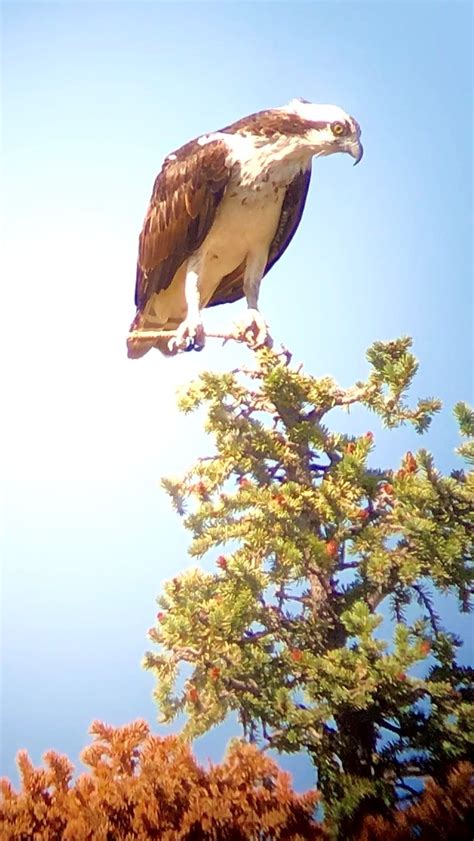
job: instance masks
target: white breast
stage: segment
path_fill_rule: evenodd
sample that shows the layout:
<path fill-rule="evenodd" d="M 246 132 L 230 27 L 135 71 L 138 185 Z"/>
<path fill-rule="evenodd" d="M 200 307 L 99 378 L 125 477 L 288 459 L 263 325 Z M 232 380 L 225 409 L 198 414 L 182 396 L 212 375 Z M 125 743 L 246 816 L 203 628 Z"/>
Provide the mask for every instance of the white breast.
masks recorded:
<path fill-rule="evenodd" d="M 298 172 L 307 167 L 310 156 L 307 151 L 287 138 L 271 144 L 258 138 L 235 135 L 222 135 L 229 146 L 229 154 L 233 169 L 233 174 L 225 195 L 219 208 L 213 225 L 200 250 L 202 260 L 201 285 L 201 304 L 205 306 L 221 279 L 236 268 L 250 255 L 261 255 L 265 261 L 271 244 L 277 230 L 286 189 Z M 211 135 L 208 140 L 216 139 L 216 135 Z"/>
<path fill-rule="evenodd" d="M 200 250 L 202 260 L 200 276 L 201 305 L 205 306 L 222 278 L 234 270 L 250 255 L 264 255 L 265 259 L 276 231 L 281 213 L 281 208 L 285 192 L 283 188 L 273 187 L 269 184 L 254 190 L 246 186 L 232 189 L 232 185 L 218 210 L 214 223 Z"/>

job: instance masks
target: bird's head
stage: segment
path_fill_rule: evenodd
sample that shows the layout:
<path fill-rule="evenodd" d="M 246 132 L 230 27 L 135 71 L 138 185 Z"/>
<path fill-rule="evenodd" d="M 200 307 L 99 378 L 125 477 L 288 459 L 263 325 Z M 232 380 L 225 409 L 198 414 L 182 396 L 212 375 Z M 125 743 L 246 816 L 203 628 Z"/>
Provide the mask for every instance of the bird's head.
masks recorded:
<path fill-rule="evenodd" d="M 324 156 L 339 152 L 349 153 L 355 160 L 355 164 L 359 162 L 363 155 L 363 147 L 360 140 L 361 129 L 357 121 L 338 106 L 326 104 L 316 104 L 300 99 L 295 99 L 281 109 L 288 114 L 297 117 L 305 127 L 304 134 L 305 141 L 314 151 L 314 156 Z"/>

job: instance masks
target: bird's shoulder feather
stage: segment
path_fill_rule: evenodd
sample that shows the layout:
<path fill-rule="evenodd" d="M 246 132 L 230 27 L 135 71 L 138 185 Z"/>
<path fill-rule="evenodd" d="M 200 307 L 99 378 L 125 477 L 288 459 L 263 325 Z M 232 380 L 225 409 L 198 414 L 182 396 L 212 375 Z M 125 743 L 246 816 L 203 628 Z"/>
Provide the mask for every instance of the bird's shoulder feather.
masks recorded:
<path fill-rule="evenodd" d="M 188 143 L 166 158 L 154 184 L 152 195 L 139 240 L 135 303 L 141 310 L 152 295 L 168 287 L 180 265 L 200 247 L 211 227 L 231 176 L 228 145 L 220 138 L 201 144 L 198 139 Z"/>

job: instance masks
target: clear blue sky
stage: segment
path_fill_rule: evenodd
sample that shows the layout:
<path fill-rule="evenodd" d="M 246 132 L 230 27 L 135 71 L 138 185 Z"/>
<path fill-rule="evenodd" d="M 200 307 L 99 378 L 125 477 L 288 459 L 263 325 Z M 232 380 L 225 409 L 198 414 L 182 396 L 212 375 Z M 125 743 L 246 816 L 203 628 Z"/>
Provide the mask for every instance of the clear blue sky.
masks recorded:
<path fill-rule="evenodd" d="M 461 2 L 196 3 L 150 2 L 3 3 L 2 83 L 5 305 L 2 332 L 7 390 L 5 549 L 2 577 L 2 772 L 13 776 L 15 751 L 26 746 L 35 761 L 51 746 L 76 759 L 94 717 L 117 725 L 141 716 L 153 723 L 152 676 L 139 669 L 162 582 L 186 567 L 187 536 L 158 484 L 162 474 L 178 473 L 209 447 L 195 419 L 177 415 L 175 388 L 206 368 L 228 368 L 247 358 L 245 349 L 211 342 L 205 352 L 168 360 L 153 352 L 137 363 L 126 359 L 125 336 L 132 316 L 137 239 L 153 182 L 164 155 L 199 133 L 220 127 L 255 110 L 279 105 L 296 96 L 340 105 L 356 117 L 362 127 L 365 158 L 355 170 L 346 155 L 317 161 L 304 220 L 289 251 L 264 281 L 261 303 L 276 341 L 283 341 L 313 374 L 332 374 L 345 386 L 366 374 L 365 350 L 374 340 L 412 334 L 421 368 L 413 396 L 440 395 L 446 407 L 422 441 L 407 429 L 389 435 L 360 413 L 343 422 L 355 432 L 374 429 L 378 465 L 394 465 L 405 450 L 428 445 L 445 471 L 453 465 L 457 437 L 450 410 L 458 399 L 472 399 L 472 196 L 471 5 Z M 232 727 L 227 726 L 198 742 L 199 756 L 220 759 Z M 242 303 L 207 313 L 207 325 L 226 325 L 241 310 Z M 300 789 L 313 783 L 305 761 L 287 760 Z M 450 606 L 450 622 L 466 635 L 468 627 Z"/>

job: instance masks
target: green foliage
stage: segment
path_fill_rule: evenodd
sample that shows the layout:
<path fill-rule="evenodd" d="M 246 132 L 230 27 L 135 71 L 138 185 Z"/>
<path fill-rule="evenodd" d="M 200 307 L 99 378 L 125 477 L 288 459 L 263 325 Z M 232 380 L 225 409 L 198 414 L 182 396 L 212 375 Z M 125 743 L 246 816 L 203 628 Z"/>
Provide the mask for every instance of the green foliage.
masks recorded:
<path fill-rule="evenodd" d="M 361 810 L 393 804 L 398 790 L 410 791 L 410 777 L 443 779 L 455 762 L 468 756 L 474 742 L 472 673 L 456 663 L 460 641 L 444 630 L 434 608 L 434 592 L 454 594 L 462 610 L 467 612 L 472 589 L 473 475 L 458 471 L 443 477 L 427 450 L 406 454 L 397 469 L 374 470 L 367 462 L 375 444 L 372 432 L 356 437 L 329 431 L 328 413 L 358 404 L 374 412 L 388 429 L 407 423 L 423 434 L 441 403 L 427 398 L 410 408 L 406 395 L 418 368 L 407 338 L 375 345 L 367 352 L 371 370 L 366 381 L 345 390 L 329 377 L 317 379 L 291 366 L 289 356 L 265 349 L 255 354 L 255 367 L 222 374 L 204 373 L 179 399 L 184 412 L 207 406 L 207 430 L 215 440 L 216 454 L 200 459 L 183 479 L 163 482 L 192 537 L 190 555 L 197 559 L 209 552 L 217 567 L 213 573 L 194 568 L 168 582 L 158 600 L 160 610 L 150 636 L 160 650 L 146 654 L 145 663 L 157 676 L 156 698 L 165 722 L 184 712 L 188 736 L 198 736 L 236 710 L 246 735 L 280 751 L 308 751 L 315 765 L 327 813 L 338 836 L 349 839 L 347 826 Z M 461 403 L 455 409 L 462 433 L 472 435 L 474 414 Z M 380 624 L 390 610 L 394 621 L 390 639 L 382 639 Z M 460 452 L 469 457 L 471 444 L 463 444 Z"/>
<path fill-rule="evenodd" d="M 468 439 L 474 439 L 474 410 L 462 402 L 458 402 L 454 408 L 455 415 L 459 424 L 461 434 Z M 468 440 L 459 446 L 457 451 L 469 464 L 474 464 L 474 440 Z"/>

